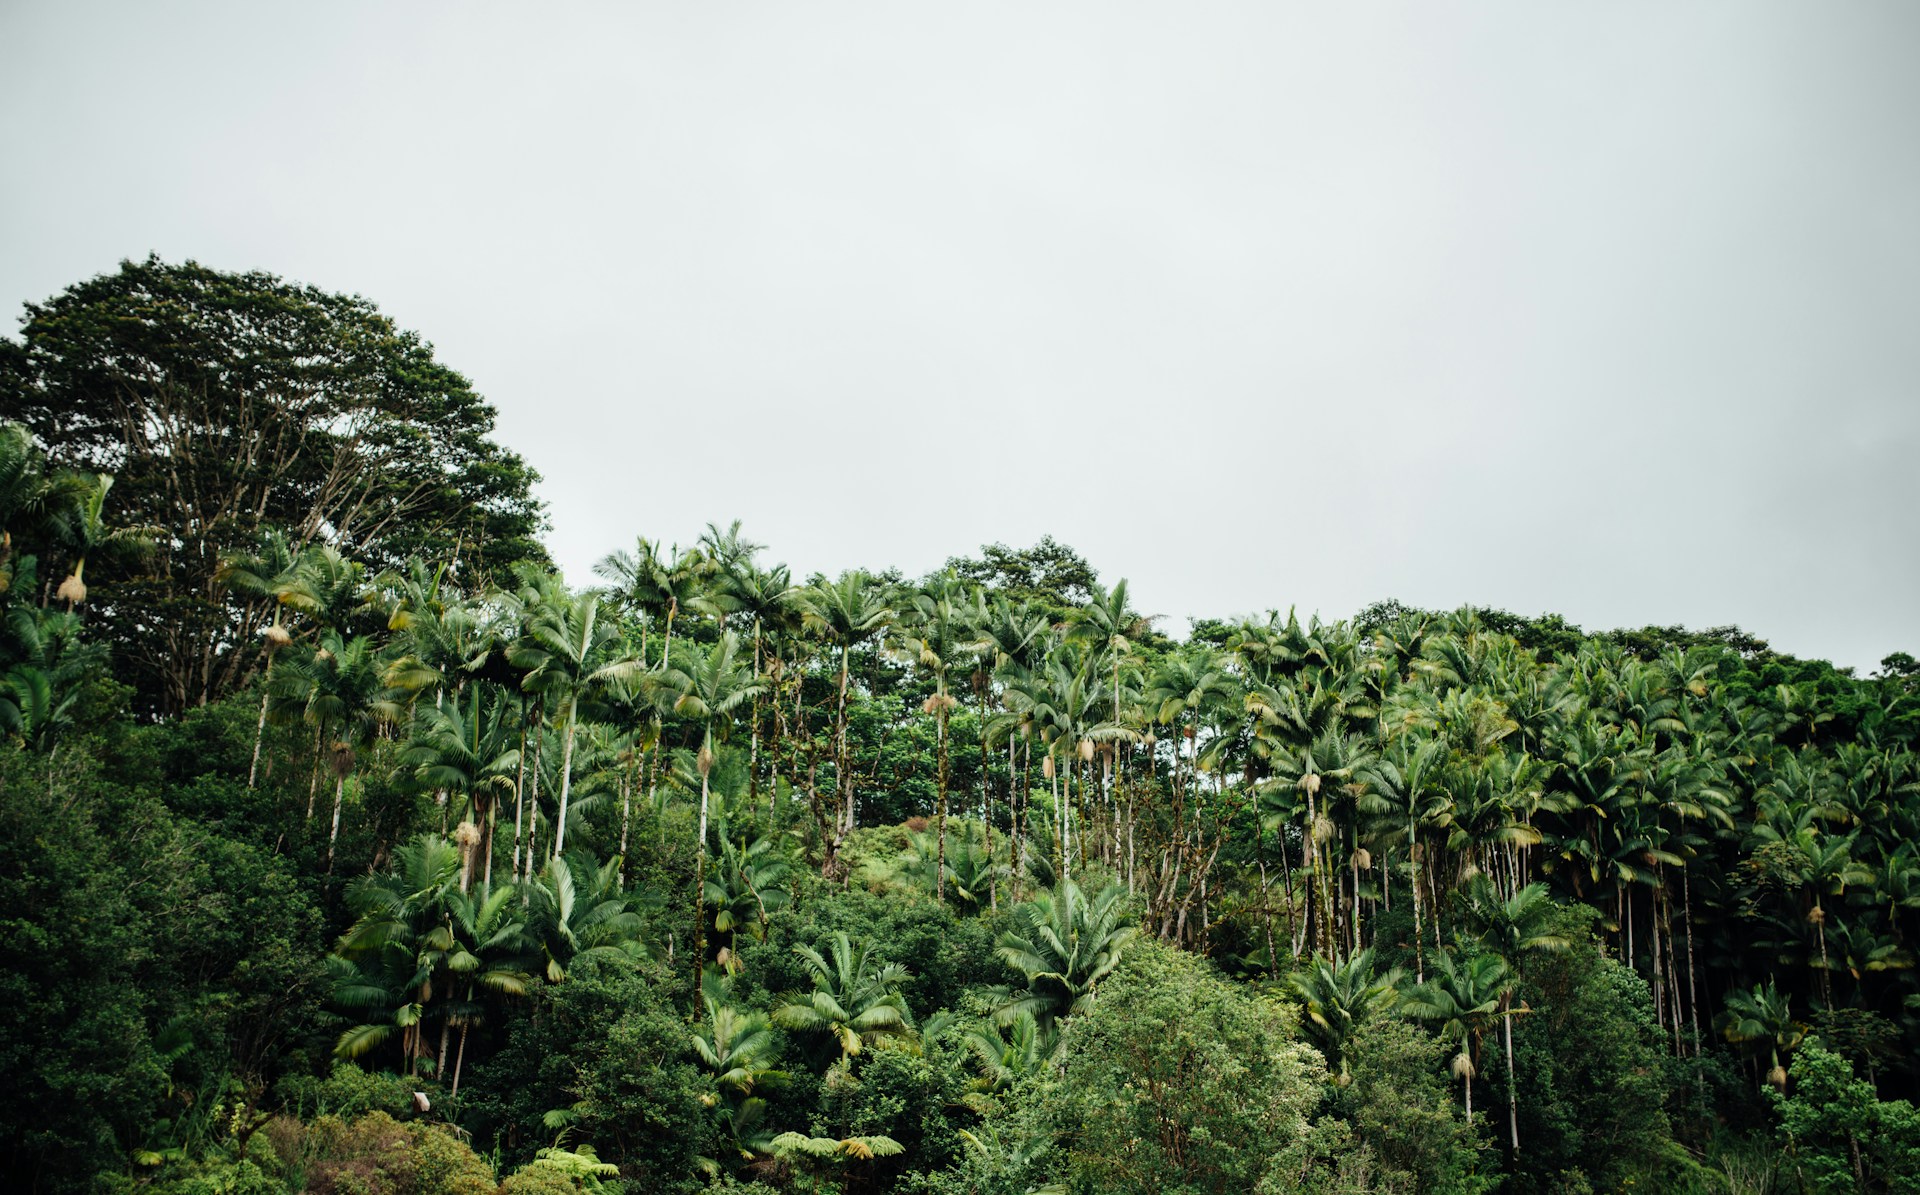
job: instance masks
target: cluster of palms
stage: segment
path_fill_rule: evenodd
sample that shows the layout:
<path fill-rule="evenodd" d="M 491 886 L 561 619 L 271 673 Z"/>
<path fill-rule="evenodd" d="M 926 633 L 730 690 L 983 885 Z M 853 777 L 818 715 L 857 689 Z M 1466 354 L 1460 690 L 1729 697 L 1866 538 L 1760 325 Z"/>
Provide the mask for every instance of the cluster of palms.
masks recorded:
<path fill-rule="evenodd" d="M 720 1137 L 743 1159 L 797 1153 L 816 1158 L 868 1158 L 900 1152 L 897 1143 L 883 1136 L 820 1138 L 771 1131 L 766 1094 L 787 1084 L 788 1071 L 781 1069 L 775 1027 L 814 1047 L 815 1059 L 829 1071 L 847 1071 L 861 1054 L 880 1044 L 916 1052 L 951 1038 L 973 1063 L 972 1101 L 988 1100 L 1060 1060 L 1062 1022 L 1091 1008 L 1099 984 L 1115 970 L 1137 929 L 1127 921 L 1125 892 L 1115 884 L 1090 897 L 1068 880 L 1013 909 L 1013 925 L 999 940 L 998 953 L 1027 979 L 1023 990 L 1001 992 L 993 1018 L 964 1024 L 950 1011 L 937 1011 L 918 1024 L 899 988 L 910 977 L 904 967 L 883 960 L 872 944 L 837 931 L 819 948 L 804 943 L 793 947 L 811 986 L 790 994 L 768 1011 L 734 1005 L 731 968 L 709 967 L 703 975 L 700 1020 L 691 1033 L 692 1051 L 709 1076 Z"/>
<path fill-rule="evenodd" d="M 405 738 L 400 760 L 457 815 L 477 818 L 489 875 L 505 807 L 513 808 L 512 866 L 522 878 L 564 852 L 584 806 L 591 846 L 624 856 L 636 807 L 658 814 L 663 779 L 695 809 L 696 900 L 729 903 L 704 880 L 713 851 L 710 778 L 729 754 L 749 810 L 765 802 L 769 824 L 810 820 L 809 850 L 825 874 L 845 879 L 844 850 L 874 775 L 850 713 L 885 684 L 917 695 L 901 714 L 932 729 L 929 886 L 938 898 L 994 904 L 1000 879 L 1033 873 L 1049 884 L 1095 865 L 1139 896 L 1152 933 L 1208 949 L 1224 925 L 1255 926 L 1248 963 L 1277 974 L 1301 956 L 1351 957 L 1373 943 L 1376 920 L 1403 900 L 1416 978 L 1443 947 L 1454 896 L 1481 875 L 1507 900 L 1535 881 L 1601 910 L 1615 951 L 1647 978 L 1676 1049 L 1697 1050 L 1714 999 L 1790 967 L 1819 1003 L 1898 1008 L 1911 982 L 1905 923 L 1920 896 L 1912 807 L 1920 770 L 1904 738 L 1877 731 L 1897 710 L 1867 710 L 1846 742 L 1829 742 L 1832 701 L 1802 683 L 1740 688 L 1738 654 L 1705 647 L 1644 659 L 1599 639 L 1547 661 L 1470 614 L 1397 616 L 1372 630 L 1269 615 L 1169 643 L 1131 606 L 1125 581 L 1063 613 L 938 575 L 912 585 L 857 572 L 797 585 L 783 566 L 762 567 L 736 524 L 676 553 L 645 541 L 601 563 L 607 590 L 572 594 L 549 573 L 525 569 L 511 587 L 458 596 L 425 567 L 369 579 L 324 546 L 230 563 L 233 586 L 277 601 L 262 713 L 311 728 L 311 792 L 331 773 L 336 815 L 353 761 L 382 733 Z M 946 826 L 955 801 L 994 831 L 954 843 Z M 954 757 L 978 750 L 966 792 L 954 792 Z"/>
<path fill-rule="evenodd" d="M 623 889 L 615 863 L 598 864 L 578 854 L 551 860 L 533 877 L 495 884 L 472 875 L 470 843 L 428 834 L 396 849 L 390 870 L 357 878 L 347 889 L 347 903 L 356 920 L 327 961 L 333 981 L 332 1000 L 356 1020 L 339 1038 L 335 1053 L 353 1059 L 395 1045 L 407 1072 L 446 1075 L 453 1030 L 458 1029 L 450 1092 L 457 1097 L 469 1032 L 512 1001 L 526 997 L 538 981 L 560 982 L 579 959 L 596 956 L 638 958 L 648 954 L 650 940 L 636 899 Z"/>
<path fill-rule="evenodd" d="M 1506 1057 L 1509 1138 L 1514 1151 L 1519 1150 L 1518 1103 L 1513 1064 L 1514 997 L 1518 981 L 1517 965 L 1528 953 L 1566 950 L 1572 941 L 1550 929 L 1551 903 L 1545 884 L 1532 883 L 1504 899 L 1482 875 L 1463 892 L 1452 946 L 1435 952 L 1431 977 L 1416 977 L 1400 967 L 1379 967 L 1373 947 L 1336 959 L 1316 956 L 1287 977 L 1288 985 L 1301 1004 L 1305 1028 L 1324 1054 L 1340 1085 L 1349 1081 L 1347 1050 L 1352 1033 L 1371 1016 L 1397 1014 L 1428 1025 L 1455 1049 L 1449 1070 L 1462 1082 L 1466 1111 L 1471 1117 L 1483 1038 L 1497 1026 L 1502 1034 Z"/>

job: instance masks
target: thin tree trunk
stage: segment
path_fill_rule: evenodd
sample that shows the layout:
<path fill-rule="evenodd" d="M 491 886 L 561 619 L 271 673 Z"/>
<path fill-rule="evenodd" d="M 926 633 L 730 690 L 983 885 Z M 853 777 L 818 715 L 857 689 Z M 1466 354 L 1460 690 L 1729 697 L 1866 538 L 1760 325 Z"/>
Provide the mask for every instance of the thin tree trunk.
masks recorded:
<path fill-rule="evenodd" d="M 707 836 L 709 801 L 709 779 L 707 771 L 703 769 L 697 847 L 695 947 L 693 954 L 696 989 L 701 978 L 700 973 L 704 963 L 704 886 L 707 863 Z M 707 736 L 710 742 L 710 729 Z"/>
<path fill-rule="evenodd" d="M 531 782 L 529 790 L 528 841 L 524 860 L 525 878 L 531 879 L 536 855 L 537 821 L 539 814 L 539 792 L 544 740 L 544 733 L 536 736 Z"/>
<path fill-rule="evenodd" d="M 337 775 L 329 844 L 326 856 L 326 869 L 329 875 L 333 864 L 343 805 L 345 773 Z"/>
<path fill-rule="evenodd" d="M 519 759 L 515 783 L 516 808 L 512 862 L 512 873 L 516 880 L 520 874 L 522 839 L 522 821 L 525 797 L 527 766 L 527 727 L 523 721 Z"/>
<path fill-rule="evenodd" d="M 1420 883 L 1421 861 L 1417 832 L 1410 822 L 1410 845 L 1409 854 L 1414 926 L 1414 943 L 1416 959 L 1416 983 L 1424 983 L 1423 945 L 1421 934 L 1421 887 Z"/>
<path fill-rule="evenodd" d="M 316 726 L 313 765 L 310 778 L 309 800 L 306 811 L 305 820 L 309 825 L 313 819 L 317 795 L 318 778 L 321 767 L 321 754 L 320 747 L 322 735 L 321 727 Z"/>
<path fill-rule="evenodd" d="M 563 747 L 562 774 L 562 785 L 556 824 L 553 852 L 553 858 L 560 858 L 564 848 L 564 839 L 570 798 L 571 760 L 574 744 L 577 716 L 578 697 L 576 692 L 570 701 Z"/>
<path fill-rule="evenodd" d="M 264 736 L 264 728 L 267 717 L 269 696 L 263 684 L 263 689 L 256 729 L 256 739 L 253 749 L 249 772 L 248 783 L 249 789 L 255 789 Z M 268 666 L 268 680 L 271 675 L 271 659 Z"/>
<path fill-rule="evenodd" d="M 947 714 L 943 704 L 937 716 L 937 780 L 938 794 L 936 835 L 937 839 L 936 854 L 935 893 L 937 900 L 944 903 L 944 870 L 945 834 L 948 800 L 949 766 L 947 736 Z"/>
<path fill-rule="evenodd" d="M 483 886 L 491 889 L 491 869 L 497 846 L 497 813 L 499 801 L 496 793 L 487 803 L 483 819 L 486 827 L 486 832 L 484 837 L 486 854 L 483 869 Z"/>
<path fill-rule="evenodd" d="M 1693 927 L 1690 908 L 1690 872 L 1683 867 L 1683 895 L 1687 940 L 1687 970 L 1688 992 L 1695 1058 L 1700 1055 L 1701 1043 L 1698 1010 L 1698 1003 L 1695 985 L 1695 960 L 1693 940 Z"/>
<path fill-rule="evenodd" d="M 456 1053 L 455 1066 L 452 1079 L 450 1099 L 457 1099 L 467 1038 L 471 1026 L 463 1020 L 462 1028 Z M 469 999 L 471 999 L 471 988 L 469 988 Z"/>
<path fill-rule="evenodd" d="M 1503 1032 L 1507 1067 L 1510 1134 L 1514 1158 L 1518 1159 L 1520 1147 L 1517 1123 L 1517 1077 L 1514 1070 L 1512 1036 L 1512 1015 L 1510 1010 L 1502 1009 L 1506 1014 L 1503 1018 Z M 1503 1005 L 1510 1003 L 1510 992 L 1503 1000 Z"/>

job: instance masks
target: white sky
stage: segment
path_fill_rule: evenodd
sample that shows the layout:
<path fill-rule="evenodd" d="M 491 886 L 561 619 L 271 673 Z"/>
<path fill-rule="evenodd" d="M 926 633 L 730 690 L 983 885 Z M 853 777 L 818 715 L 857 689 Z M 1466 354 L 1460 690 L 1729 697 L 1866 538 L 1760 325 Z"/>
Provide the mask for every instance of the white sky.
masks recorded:
<path fill-rule="evenodd" d="M 1786 650 L 1870 668 L 1889 650 L 1920 650 L 1920 7 L 1910 3 L 1114 4 L 118 5 L 0 4 L 0 303 L 10 311 L 147 252 L 363 293 L 426 338 L 500 408 L 500 435 L 544 473 L 556 554 L 573 579 L 638 533 L 690 543 L 705 523 L 736 518 L 799 572 L 895 564 L 914 574 L 993 539 L 1021 546 L 1051 532 L 1171 620 L 1289 606 L 1341 617 L 1374 599 L 1560 611 L 1583 626 L 1738 623 Z"/>

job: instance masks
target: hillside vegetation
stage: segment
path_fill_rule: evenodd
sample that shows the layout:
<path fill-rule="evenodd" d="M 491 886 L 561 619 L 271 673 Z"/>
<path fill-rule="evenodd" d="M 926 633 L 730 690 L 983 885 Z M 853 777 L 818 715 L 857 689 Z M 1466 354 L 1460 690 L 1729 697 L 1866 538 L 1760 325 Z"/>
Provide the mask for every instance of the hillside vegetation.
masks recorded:
<path fill-rule="evenodd" d="M 797 578 L 737 522 L 678 547 L 639 538 L 570 588 L 545 558 L 532 470 L 492 439 L 492 413 L 463 380 L 364 301 L 150 259 L 31 307 L 19 341 L 0 340 L 0 1021 L 0 1161 L 13 1189 L 207 1195 L 642 1192 L 1920 1191 L 1920 974 L 1920 664 L 1895 654 L 1871 677 L 1784 655 L 1739 629 L 1585 632 L 1557 617 L 1379 604 L 1332 623 L 1276 611 L 1169 634 L 1067 545 L 989 546 L 921 578 L 886 569 Z"/>

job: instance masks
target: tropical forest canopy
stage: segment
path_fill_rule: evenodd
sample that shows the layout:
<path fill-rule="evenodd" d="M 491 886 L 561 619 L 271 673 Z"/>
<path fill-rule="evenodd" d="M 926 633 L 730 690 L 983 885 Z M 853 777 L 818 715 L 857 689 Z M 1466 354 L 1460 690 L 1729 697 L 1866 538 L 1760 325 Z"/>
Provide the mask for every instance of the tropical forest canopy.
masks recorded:
<path fill-rule="evenodd" d="M 0 992 L 0 1150 L 13 1190 L 189 1193 L 790 1192 L 1906 1191 L 1920 1189 L 1920 755 L 1920 664 L 1896 654 L 1871 677 L 1778 653 L 1739 628 L 1584 631 L 1557 617 L 1377 604 L 1332 623 L 1283 613 L 1199 622 L 1177 641 L 1067 544 L 990 545 L 919 578 L 887 568 L 796 577 L 740 523 L 714 522 L 695 544 L 613 544 L 588 588 L 568 587 L 546 558 L 532 469 L 492 438 L 493 412 L 464 379 L 365 300 L 150 258 L 36 304 L 0 351 Z"/>

